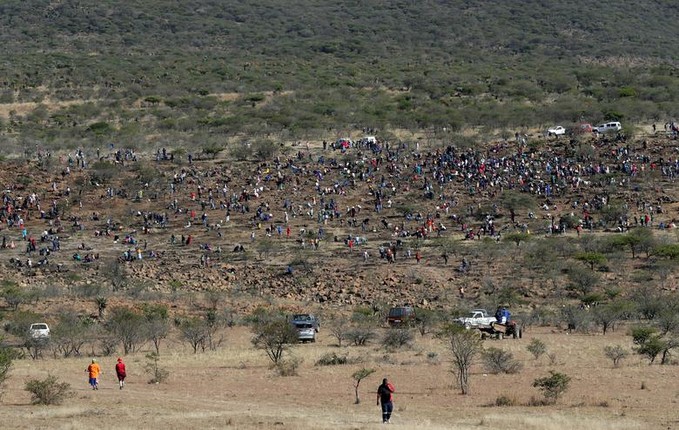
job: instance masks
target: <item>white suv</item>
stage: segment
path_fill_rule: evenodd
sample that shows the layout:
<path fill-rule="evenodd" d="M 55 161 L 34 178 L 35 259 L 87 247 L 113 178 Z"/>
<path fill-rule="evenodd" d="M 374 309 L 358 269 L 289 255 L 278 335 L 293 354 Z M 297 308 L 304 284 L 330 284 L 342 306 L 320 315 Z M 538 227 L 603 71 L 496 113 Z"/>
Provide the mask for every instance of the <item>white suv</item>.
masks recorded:
<path fill-rule="evenodd" d="M 48 339 L 50 335 L 50 331 L 49 326 L 45 323 L 35 323 L 30 325 L 29 332 L 31 338 L 36 339 Z"/>
<path fill-rule="evenodd" d="M 609 123 L 604 123 L 596 126 L 595 128 L 594 126 L 594 131 L 601 134 L 615 132 L 619 131 L 623 128 L 622 127 L 620 122 L 607 122 Z"/>

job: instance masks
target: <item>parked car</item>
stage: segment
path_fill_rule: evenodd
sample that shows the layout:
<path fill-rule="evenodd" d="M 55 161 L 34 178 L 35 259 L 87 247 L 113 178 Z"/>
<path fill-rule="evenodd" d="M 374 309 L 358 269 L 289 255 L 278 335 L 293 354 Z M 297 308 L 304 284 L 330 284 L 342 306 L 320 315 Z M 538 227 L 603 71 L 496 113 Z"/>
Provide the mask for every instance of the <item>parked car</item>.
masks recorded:
<path fill-rule="evenodd" d="M 302 342 L 316 342 L 316 330 L 313 325 L 309 322 L 292 322 L 298 334 L 298 340 Z"/>
<path fill-rule="evenodd" d="M 410 324 L 414 322 L 416 317 L 415 310 L 413 307 L 407 306 L 403 306 L 399 307 L 394 307 L 390 309 L 388 315 L 386 319 L 387 323 L 391 326 L 406 325 Z"/>
<path fill-rule="evenodd" d="M 594 131 L 594 129 L 592 125 L 588 123 L 581 123 L 575 125 L 569 129 L 569 134 L 573 136 L 583 135 L 590 134 Z"/>
<path fill-rule="evenodd" d="M 494 315 L 490 315 L 487 310 L 483 309 L 474 309 L 465 317 L 460 317 L 454 321 L 462 325 L 467 329 L 483 327 L 488 327 L 497 320 Z"/>
<path fill-rule="evenodd" d="M 311 324 L 316 332 L 319 332 L 320 326 L 320 322 L 318 318 L 312 314 L 293 314 L 291 320 L 293 324 L 302 323 L 307 323 Z"/>
<path fill-rule="evenodd" d="M 48 339 L 50 336 L 50 331 L 49 326 L 45 323 L 32 323 L 29 329 L 29 333 L 32 339 Z"/>
<path fill-rule="evenodd" d="M 547 131 L 548 136 L 558 136 L 565 135 L 566 133 L 566 129 L 562 126 L 556 126 L 549 128 Z"/>
<path fill-rule="evenodd" d="M 622 127 L 620 122 L 614 122 L 616 121 L 612 122 L 609 122 L 597 125 L 594 129 L 595 132 L 600 134 L 611 133 L 621 131 Z"/>

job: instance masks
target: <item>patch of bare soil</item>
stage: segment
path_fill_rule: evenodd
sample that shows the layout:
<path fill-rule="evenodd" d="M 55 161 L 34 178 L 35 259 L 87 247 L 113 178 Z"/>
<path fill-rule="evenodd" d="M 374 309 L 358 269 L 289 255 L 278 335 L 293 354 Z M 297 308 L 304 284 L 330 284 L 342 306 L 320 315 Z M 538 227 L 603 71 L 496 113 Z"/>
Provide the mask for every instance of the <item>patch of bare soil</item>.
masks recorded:
<path fill-rule="evenodd" d="M 281 377 L 272 372 L 263 352 L 250 347 L 250 331 L 241 327 L 225 331 L 225 343 L 216 351 L 193 355 L 188 347 L 173 341 L 161 349 L 161 365 L 170 371 L 168 383 L 148 384 L 149 375 L 143 371 L 144 352 L 125 357 L 129 375 L 126 387 L 119 391 L 113 372 L 116 357 L 100 358 L 104 371 L 99 392 L 90 390 L 84 370 L 88 363 L 88 357 L 69 359 L 22 360 L 17 362 L 5 391 L 0 418 L 15 429 L 50 428 L 202 428 L 369 429 L 381 426 L 380 408 L 375 405 L 375 390 L 384 376 L 390 378 L 396 388 L 393 424 L 397 428 L 462 429 L 522 428 L 529 429 L 674 429 L 679 419 L 675 404 L 679 393 L 674 382 L 675 366 L 651 366 L 637 357 L 629 358 L 617 369 L 602 355 L 604 345 L 619 344 L 629 348 L 629 338 L 622 329 L 607 335 L 572 335 L 541 328 L 531 329 L 522 340 L 487 340 L 484 345 L 510 350 L 525 366 L 519 375 L 495 375 L 486 373 L 480 365 L 474 365 L 471 378 L 472 395 L 462 396 L 454 385 L 448 353 L 440 341 L 429 337 L 417 338 L 412 348 L 390 353 L 374 346 L 338 348 L 326 331 L 322 329 L 317 344 L 299 344 L 290 353 L 303 360 L 298 376 Z M 74 396 L 59 406 L 41 407 L 28 406 L 29 398 L 23 387 L 24 381 L 53 374 L 72 385 Z M 571 387 L 555 406 L 529 406 L 532 398 L 541 396 L 532 385 L 533 379 L 547 375 L 550 369 L 572 376 Z M 361 363 L 326 367 L 313 365 L 321 355 L 331 352 L 359 359 Z M 355 406 L 351 374 L 362 367 L 374 368 L 378 371 L 362 382 L 360 393 L 363 402 Z M 556 358 L 552 363 L 545 356 L 536 361 L 525 349 L 531 338 L 541 338 Z M 498 396 L 508 396 L 516 406 L 494 407 Z"/>

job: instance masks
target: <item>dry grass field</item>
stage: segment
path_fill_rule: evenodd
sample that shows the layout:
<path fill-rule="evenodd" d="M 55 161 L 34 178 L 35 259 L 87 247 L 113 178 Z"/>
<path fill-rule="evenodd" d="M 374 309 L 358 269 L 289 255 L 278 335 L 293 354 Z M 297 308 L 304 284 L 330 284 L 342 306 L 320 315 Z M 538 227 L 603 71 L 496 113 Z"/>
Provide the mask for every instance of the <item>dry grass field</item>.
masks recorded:
<path fill-rule="evenodd" d="M 291 353 L 302 360 L 298 376 L 281 377 L 275 374 L 263 352 L 250 345 L 251 332 L 243 326 L 225 330 L 225 342 L 217 351 L 194 354 L 182 343 L 171 341 L 161 350 L 161 365 L 171 371 L 167 383 L 148 384 L 149 375 L 142 369 L 146 360 L 144 352 L 125 357 L 128 368 L 128 384 L 123 391 L 118 389 L 113 370 L 116 357 L 101 357 L 103 372 L 100 391 L 90 391 L 84 370 L 90 358 L 17 360 L 5 390 L 0 415 L 4 428 L 26 429 L 53 428 L 65 429 L 116 428 L 183 429 L 187 428 L 368 429 L 382 426 L 374 392 L 382 377 L 389 377 L 396 386 L 394 427 L 408 429 L 607 429 L 670 429 L 679 427 L 677 366 L 649 366 L 647 361 L 631 355 L 616 369 L 603 354 L 603 346 L 620 344 L 630 349 L 630 338 L 622 328 L 607 335 L 571 335 L 546 328 L 532 328 L 522 340 L 486 340 L 484 345 L 502 348 L 512 352 L 525 366 L 519 375 L 487 375 L 479 363 L 473 367 L 470 396 L 462 396 L 454 385 L 448 352 L 441 340 L 417 334 L 413 347 L 389 354 L 377 346 L 338 348 L 326 330 L 322 330 L 317 343 L 293 346 Z M 23 390 L 25 381 L 53 374 L 72 385 L 74 395 L 59 406 L 31 406 L 28 393 Z M 570 388 L 555 406 L 530 406 L 531 397 L 540 398 L 532 383 L 533 379 L 547 375 L 549 370 L 556 370 L 572 377 Z M 357 365 L 314 366 L 319 357 L 330 351 L 362 360 Z M 351 374 L 362 367 L 378 369 L 361 384 L 362 403 L 355 405 Z M 536 361 L 525 349 L 532 337 L 545 341 L 553 359 L 544 356 Z M 516 406 L 497 407 L 494 400 L 502 394 L 515 401 Z"/>

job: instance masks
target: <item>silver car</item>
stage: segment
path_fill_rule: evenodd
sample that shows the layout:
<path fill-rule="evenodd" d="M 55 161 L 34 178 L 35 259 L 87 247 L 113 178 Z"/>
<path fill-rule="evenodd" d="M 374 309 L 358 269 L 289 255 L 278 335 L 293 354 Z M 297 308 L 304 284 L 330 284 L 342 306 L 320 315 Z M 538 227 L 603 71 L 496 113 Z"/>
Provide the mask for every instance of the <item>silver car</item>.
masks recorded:
<path fill-rule="evenodd" d="M 302 342 L 316 342 L 316 331 L 312 323 L 306 322 L 295 322 L 294 326 L 297 331 L 298 335 L 298 340 Z"/>

